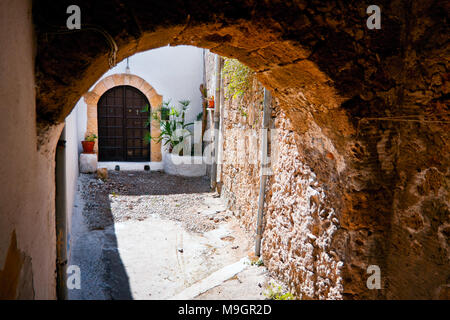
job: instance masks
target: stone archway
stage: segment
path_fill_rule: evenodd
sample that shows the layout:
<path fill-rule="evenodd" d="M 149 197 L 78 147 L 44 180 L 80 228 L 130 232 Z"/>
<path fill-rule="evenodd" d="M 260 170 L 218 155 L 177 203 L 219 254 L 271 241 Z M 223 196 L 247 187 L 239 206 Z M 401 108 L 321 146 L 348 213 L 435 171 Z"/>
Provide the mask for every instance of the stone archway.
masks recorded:
<path fill-rule="evenodd" d="M 3 137 L 14 143 L 16 161 L 1 166 L 5 181 L 16 179 L 17 183 L 2 192 L 4 216 L 0 223 L 2 234 L 11 234 L 17 228 L 17 242 L 33 262 L 33 274 L 37 298 L 53 297 L 55 243 L 52 216 L 54 212 L 54 157 L 56 142 L 66 117 L 79 99 L 111 65 L 135 53 L 167 45 L 195 45 L 229 57 L 237 58 L 255 71 L 259 79 L 273 94 L 291 121 L 288 128 L 298 133 L 299 159 L 312 169 L 330 196 L 329 200 L 340 222 L 335 237 L 317 245 L 336 250 L 333 254 L 344 261 L 342 289 L 345 298 L 377 297 L 428 298 L 448 279 L 447 241 L 448 191 L 445 183 L 449 166 L 448 124 L 448 65 L 442 62 L 449 56 L 446 1 L 379 1 L 383 14 L 382 30 L 367 30 L 366 25 L 366 6 L 359 2 L 321 4 L 313 1 L 229 1 L 226 6 L 217 1 L 206 0 L 179 2 L 169 0 L 158 4 L 135 0 L 123 1 L 77 1 L 83 12 L 83 29 L 79 32 L 66 32 L 66 10 L 71 1 L 35 0 L 33 4 L 33 22 L 30 17 L 31 1 L 16 1 L 0 11 L 12 27 L 3 29 L 6 48 L 0 54 L 8 54 L 5 85 L 12 93 L 2 127 Z M 367 263 L 380 265 L 389 290 L 367 292 L 365 285 L 366 270 L 362 267 Z M 304 268 L 304 277 L 298 279 L 318 286 L 327 287 L 327 273 L 313 274 Z M 327 216 L 326 204 L 316 197 L 308 204 L 316 209 L 315 220 L 320 221 L 318 214 Z M 330 257 L 318 255 L 314 263 L 319 264 Z M 313 243 L 314 233 L 305 235 Z M 315 283 L 312 277 L 320 277 L 323 281 Z M 308 242 L 313 254 L 317 248 Z"/>
<path fill-rule="evenodd" d="M 98 82 L 92 90 L 83 95 L 84 100 L 87 105 L 87 122 L 86 133 L 95 133 L 98 137 L 97 106 L 98 102 L 102 95 L 111 88 L 123 85 L 131 86 L 141 91 L 145 95 L 153 109 L 158 107 L 161 105 L 163 97 L 157 93 L 155 89 L 147 82 L 142 78 L 136 75 L 124 73 L 119 74 L 114 74 L 107 77 Z M 161 151 L 161 144 L 153 141 L 151 143 L 151 150 L 150 161 L 158 162 L 162 160 Z M 157 121 L 152 121 L 151 128 L 152 133 L 157 135 L 160 131 Z M 98 150 L 98 144 L 96 144 L 95 149 L 96 153 Z"/>

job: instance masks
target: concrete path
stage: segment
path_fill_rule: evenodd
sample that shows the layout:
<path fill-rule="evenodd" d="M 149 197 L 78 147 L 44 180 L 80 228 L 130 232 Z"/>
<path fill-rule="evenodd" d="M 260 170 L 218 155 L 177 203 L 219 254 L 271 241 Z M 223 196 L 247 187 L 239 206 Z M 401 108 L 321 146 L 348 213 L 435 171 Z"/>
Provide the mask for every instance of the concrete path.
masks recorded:
<path fill-rule="evenodd" d="M 69 299 L 223 299 L 255 299 L 262 298 L 262 286 L 266 277 L 265 268 L 259 268 L 249 265 L 247 258 L 253 247 L 253 239 L 239 227 L 238 222 L 225 208 L 220 198 L 215 198 L 213 194 L 203 192 L 200 197 L 194 193 L 182 194 L 183 190 L 173 190 L 173 194 L 183 196 L 182 201 L 167 192 L 158 196 L 158 207 L 168 207 L 182 203 L 184 209 L 175 214 L 165 214 L 152 211 L 149 215 L 138 212 L 128 216 L 125 209 L 132 207 L 147 208 L 142 202 L 154 203 L 155 199 L 144 193 L 126 189 L 128 176 L 119 177 L 123 195 L 112 192 L 113 197 L 102 194 L 91 196 L 95 192 L 103 192 L 105 188 L 109 191 L 114 190 L 115 177 L 111 174 L 108 183 L 97 183 L 94 176 L 84 175 L 80 178 L 75 211 L 72 221 L 71 255 L 69 264 L 79 266 L 81 270 L 82 286 L 81 290 L 70 290 Z M 205 231 L 196 231 L 192 226 L 194 220 L 203 221 Z M 166 177 L 160 174 L 152 176 L 157 184 L 163 184 Z M 104 199 L 110 199 L 109 212 L 99 210 L 105 206 Z M 244 278 L 238 285 L 234 284 L 231 292 L 228 282 Z M 251 277 L 246 271 L 251 268 L 256 277 Z M 204 183 L 196 178 L 195 184 Z M 130 175 L 128 179 L 134 179 L 134 175 Z M 106 212 L 112 216 L 105 218 Z M 204 221 L 210 222 L 212 227 Z M 247 296 L 242 295 L 245 291 Z M 127 218 L 123 219 L 125 213 Z"/>
<path fill-rule="evenodd" d="M 211 289 L 220 285 L 234 276 L 245 269 L 249 262 L 248 258 L 244 258 L 239 261 L 233 264 L 227 266 L 214 272 L 205 278 L 201 280 L 174 296 L 168 299 L 175 300 L 188 300 L 193 299 L 201 294 L 206 292 Z"/>

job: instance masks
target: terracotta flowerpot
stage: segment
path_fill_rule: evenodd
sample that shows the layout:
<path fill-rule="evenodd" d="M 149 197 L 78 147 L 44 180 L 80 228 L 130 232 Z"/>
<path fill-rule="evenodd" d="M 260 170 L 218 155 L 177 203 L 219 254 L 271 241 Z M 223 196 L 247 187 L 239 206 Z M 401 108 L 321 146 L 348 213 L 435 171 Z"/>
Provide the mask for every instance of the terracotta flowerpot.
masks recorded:
<path fill-rule="evenodd" d="M 214 109 L 215 104 L 214 102 L 214 98 L 213 98 L 208 101 L 208 105 L 209 109 Z"/>
<path fill-rule="evenodd" d="M 94 153 L 93 148 L 94 150 L 95 141 L 82 141 L 83 152 L 86 153 Z"/>

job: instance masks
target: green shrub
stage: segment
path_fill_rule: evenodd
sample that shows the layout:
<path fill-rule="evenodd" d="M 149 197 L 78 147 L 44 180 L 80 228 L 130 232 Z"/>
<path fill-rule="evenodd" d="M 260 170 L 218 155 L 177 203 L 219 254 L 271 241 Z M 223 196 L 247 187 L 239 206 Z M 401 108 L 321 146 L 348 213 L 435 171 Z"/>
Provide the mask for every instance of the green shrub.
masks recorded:
<path fill-rule="evenodd" d="M 94 142 L 97 138 L 97 136 L 96 135 L 92 133 L 93 134 L 90 134 L 86 135 L 85 140 L 86 141 Z"/>
<path fill-rule="evenodd" d="M 150 132 L 146 133 L 144 140 L 148 143 L 150 143 L 152 139 L 158 143 L 162 142 L 163 145 L 169 145 L 169 152 L 172 152 L 173 148 L 184 141 L 184 139 L 191 135 L 190 131 L 186 129 L 186 128 L 194 123 L 185 123 L 185 113 L 189 106 L 190 102 L 189 100 L 179 100 L 180 108 L 176 108 L 170 105 L 170 100 L 163 103 L 161 107 L 154 112 L 150 114 L 146 126 L 150 126 L 152 120 L 158 121 L 161 131 L 158 136 L 152 136 Z M 149 107 L 147 104 L 142 110 L 142 112 L 149 112 Z"/>
<path fill-rule="evenodd" d="M 281 285 L 278 285 L 272 282 L 271 282 L 268 287 L 264 295 L 265 296 L 270 300 L 293 300 L 295 299 L 294 295 L 290 292 L 289 291 L 285 292 L 284 291 Z"/>
<path fill-rule="evenodd" d="M 250 86 L 250 81 L 253 74 L 251 69 L 241 63 L 235 59 L 230 59 L 226 58 L 223 69 L 223 74 L 227 81 L 226 87 L 226 94 L 230 99 L 230 97 L 235 98 L 242 97 L 249 88 Z"/>

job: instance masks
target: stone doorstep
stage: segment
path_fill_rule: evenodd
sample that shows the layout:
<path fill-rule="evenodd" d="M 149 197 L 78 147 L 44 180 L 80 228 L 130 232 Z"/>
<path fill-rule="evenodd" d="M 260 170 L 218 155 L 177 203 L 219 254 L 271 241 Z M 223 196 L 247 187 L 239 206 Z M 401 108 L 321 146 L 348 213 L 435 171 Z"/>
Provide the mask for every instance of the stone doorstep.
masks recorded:
<path fill-rule="evenodd" d="M 98 163 L 97 154 L 93 153 L 94 154 L 82 153 L 81 153 L 79 158 L 80 170 L 81 173 L 94 173 L 97 171 Z"/>
<path fill-rule="evenodd" d="M 150 171 L 162 171 L 163 169 L 163 163 L 161 162 L 155 162 L 151 161 L 153 162 L 98 162 L 98 167 L 101 168 L 105 168 L 108 170 L 115 170 L 116 165 L 120 166 L 120 171 L 145 171 L 145 166 L 150 166 Z"/>

